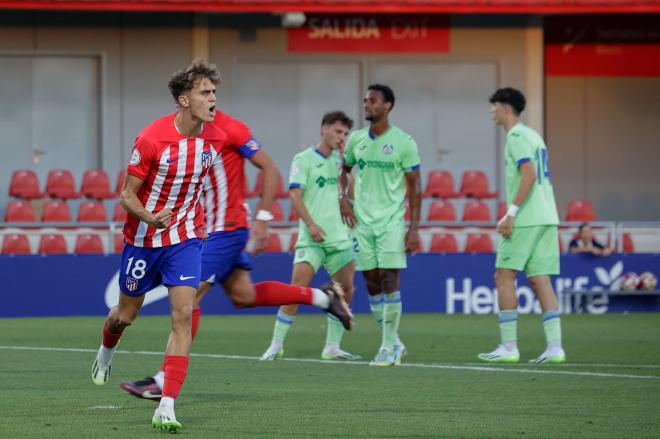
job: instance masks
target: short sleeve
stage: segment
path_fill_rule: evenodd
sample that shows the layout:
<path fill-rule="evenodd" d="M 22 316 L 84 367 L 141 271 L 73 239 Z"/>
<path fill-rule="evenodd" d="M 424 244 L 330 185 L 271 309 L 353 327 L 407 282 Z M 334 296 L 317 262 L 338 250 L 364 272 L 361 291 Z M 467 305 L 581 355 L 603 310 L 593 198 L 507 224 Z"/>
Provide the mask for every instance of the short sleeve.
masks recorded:
<path fill-rule="evenodd" d="M 142 180 L 146 180 L 156 156 L 155 149 L 155 145 L 151 142 L 140 136 L 136 138 L 130 160 L 127 166 L 127 173 L 136 177 Z"/>
<path fill-rule="evenodd" d="M 307 162 L 302 154 L 297 154 L 294 158 L 291 165 L 289 180 L 289 189 L 296 188 L 305 188 L 308 172 Z"/>
<path fill-rule="evenodd" d="M 352 167 L 356 164 L 355 153 L 354 155 L 356 140 L 357 138 L 354 132 L 349 138 L 344 153 L 344 163 L 348 166 Z"/>
<path fill-rule="evenodd" d="M 531 160 L 533 156 L 533 152 L 530 144 L 517 132 L 513 132 L 508 136 L 507 143 L 508 152 L 514 162 L 519 166 L 526 162 Z"/>
<path fill-rule="evenodd" d="M 409 172 L 417 170 L 420 168 L 420 159 L 418 147 L 414 139 L 410 137 L 402 153 L 401 158 L 402 166 L 406 172 Z"/>

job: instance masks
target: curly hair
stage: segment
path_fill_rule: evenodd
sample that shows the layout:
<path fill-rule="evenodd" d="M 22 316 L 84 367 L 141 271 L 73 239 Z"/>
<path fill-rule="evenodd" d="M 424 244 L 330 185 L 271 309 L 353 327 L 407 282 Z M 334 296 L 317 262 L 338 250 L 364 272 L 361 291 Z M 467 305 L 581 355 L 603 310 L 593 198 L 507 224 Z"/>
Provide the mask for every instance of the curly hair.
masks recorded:
<path fill-rule="evenodd" d="M 198 81 L 204 78 L 208 79 L 216 86 L 221 80 L 219 71 L 216 65 L 208 62 L 202 59 L 196 59 L 187 66 L 173 73 L 168 83 L 168 87 L 173 98 L 177 103 L 179 97 L 184 93 L 193 89 Z"/>

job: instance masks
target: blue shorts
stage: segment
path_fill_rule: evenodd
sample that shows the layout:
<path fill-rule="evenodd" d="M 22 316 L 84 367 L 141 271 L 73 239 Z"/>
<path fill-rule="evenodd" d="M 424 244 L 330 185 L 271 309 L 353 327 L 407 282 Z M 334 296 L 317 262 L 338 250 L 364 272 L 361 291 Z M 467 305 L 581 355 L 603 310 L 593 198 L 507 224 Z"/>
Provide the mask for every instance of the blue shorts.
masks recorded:
<path fill-rule="evenodd" d="M 152 289 L 161 285 L 172 286 L 189 286 L 196 289 L 199 287 L 202 255 L 202 243 L 200 239 L 190 239 L 178 244 L 156 248 L 146 248 L 125 244 L 122 254 L 121 267 L 119 273 L 119 287 L 122 292 L 133 297 L 139 297 Z"/>
<path fill-rule="evenodd" d="M 236 268 L 250 271 L 252 267 L 250 260 L 247 254 L 243 251 L 247 243 L 249 236 L 249 230 L 242 228 L 233 231 L 221 232 L 214 232 L 209 234 L 209 238 L 203 243 L 201 276 L 201 280 L 210 283 L 223 283 Z"/>

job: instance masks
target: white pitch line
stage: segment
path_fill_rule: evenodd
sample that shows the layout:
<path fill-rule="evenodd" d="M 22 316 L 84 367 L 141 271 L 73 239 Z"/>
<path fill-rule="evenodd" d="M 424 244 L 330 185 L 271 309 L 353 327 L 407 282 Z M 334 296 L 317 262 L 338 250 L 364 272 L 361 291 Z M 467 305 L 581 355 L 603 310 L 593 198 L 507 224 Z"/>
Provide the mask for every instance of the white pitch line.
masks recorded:
<path fill-rule="evenodd" d="M 660 376 L 590 372 L 569 371 L 541 369 L 541 367 L 553 367 L 556 365 L 548 366 L 537 366 L 533 369 L 527 368 L 509 367 L 502 365 L 486 365 L 474 366 L 469 363 L 448 364 L 404 363 L 398 367 L 434 369 L 461 370 L 509 373 L 518 373 L 598 377 L 652 380 L 660 380 Z M 96 353 L 97 349 L 67 348 L 16 346 L 8 346 L 0 345 L 0 349 L 11 350 L 22 350 L 56 352 Z M 368 365 L 366 361 L 335 361 L 301 358 L 283 358 L 276 361 L 303 362 L 325 364 L 362 365 Z M 261 357 L 235 355 L 190 353 L 192 357 L 225 359 L 246 360 L 259 360 Z M 149 355 L 162 356 L 163 352 L 147 351 L 131 351 L 119 350 L 115 353 L 139 355 Z"/>

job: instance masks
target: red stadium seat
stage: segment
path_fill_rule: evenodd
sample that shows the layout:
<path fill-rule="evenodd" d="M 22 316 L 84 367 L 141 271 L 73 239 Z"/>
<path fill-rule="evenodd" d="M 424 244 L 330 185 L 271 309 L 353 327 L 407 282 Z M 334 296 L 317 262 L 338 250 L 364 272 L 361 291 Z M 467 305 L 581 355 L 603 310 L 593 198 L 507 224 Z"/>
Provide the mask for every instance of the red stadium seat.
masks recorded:
<path fill-rule="evenodd" d="M 124 233 L 116 233 L 114 237 L 114 253 L 122 253 L 124 245 L 123 234 Z"/>
<path fill-rule="evenodd" d="M 284 214 L 283 209 L 281 205 L 278 201 L 274 200 L 270 208 L 270 212 L 274 215 L 273 221 L 280 222 L 284 221 Z M 258 205 L 256 209 L 256 211 L 258 211 L 262 208 Z"/>
<path fill-rule="evenodd" d="M 82 195 L 88 198 L 97 199 L 106 199 L 115 198 L 115 194 L 110 191 L 110 183 L 109 178 L 106 172 L 102 170 L 86 170 L 83 176 L 81 191 Z"/>
<path fill-rule="evenodd" d="M 461 196 L 461 194 L 455 191 L 455 184 L 453 175 L 449 171 L 441 170 L 432 170 L 428 175 L 426 188 L 423 195 L 424 198 L 434 197 L 437 198 L 456 198 Z"/>
<path fill-rule="evenodd" d="M 288 220 L 290 222 L 294 222 L 299 220 L 299 216 L 297 210 L 292 206 L 291 205 Z"/>
<path fill-rule="evenodd" d="M 35 172 L 31 170 L 16 170 L 12 174 L 9 190 L 9 195 L 13 197 L 28 199 L 40 199 L 45 197 L 44 193 L 40 191 L 39 187 L 40 187 L 38 178 Z"/>
<path fill-rule="evenodd" d="M 596 221 L 596 216 L 592 204 L 587 200 L 573 200 L 568 203 L 566 218 L 566 221 L 583 221 L 581 222 Z"/>
<path fill-rule="evenodd" d="M 494 248 L 492 240 L 489 234 L 485 233 L 478 233 L 472 234 L 473 233 L 467 235 L 467 241 L 465 249 L 465 253 L 490 253 L 494 252 Z"/>
<path fill-rule="evenodd" d="M 19 200 L 11 200 L 8 204 L 6 210 L 4 220 L 6 222 L 36 222 L 36 215 L 32 206 L 29 201 Z"/>
<path fill-rule="evenodd" d="M 278 171 L 277 177 L 276 198 L 288 198 L 288 191 L 283 190 L 283 182 L 282 177 Z M 255 197 L 261 196 L 263 189 L 263 171 L 258 171 L 257 178 L 254 190 L 252 194 Z"/>
<path fill-rule="evenodd" d="M 454 235 L 450 233 L 433 233 L 431 243 L 430 252 L 435 253 L 454 253 L 458 252 L 458 245 L 456 239 Z"/>
<path fill-rule="evenodd" d="M 429 207 L 428 218 L 429 221 L 457 221 L 456 212 L 454 206 L 451 202 L 447 201 L 433 201 Z"/>
<path fill-rule="evenodd" d="M 115 196 L 119 196 L 120 195 L 123 184 L 126 174 L 126 170 L 124 169 L 119 172 L 117 180 L 115 186 Z"/>
<path fill-rule="evenodd" d="M 122 207 L 120 203 L 116 203 L 114 207 L 112 221 L 115 222 L 121 223 L 125 223 L 127 218 L 128 214 L 124 208 Z"/>
<path fill-rule="evenodd" d="M 43 234 L 40 240 L 38 253 L 43 254 L 67 254 L 67 245 L 65 240 L 63 236 L 58 234 Z"/>
<path fill-rule="evenodd" d="M 462 221 L 491 221 L 491 213 L 489 208 L 487 204 L 481 201 L 468 201 L 464 207 Z"/>
<path fill-rule="evenodd" d="M 290 235 L 289 252 L 293 253 L 295 251 L 295 247 L 297 239 L 298 239 L 298 233 L 294 233 Z"/>
<path fill-rule="evenodd" d="M 463 195 L 463 196 L 481 199 L 486 198 L 495 198 L 498 196 L 498 192 L 490 192 L 489 184 L 487 175 L 483 171 L 475 170 L 468 170 L 463 173 L 460 191 Z"/>
<path fill-rule="evenodd" d="M 74 253 L 79 254 L 104 254 L 103 244 L 101 239 L 98 235 L 94 234 L 82 234 L 77 236 L 75 243 Z"/>
<path fill-rule="evenodd" d="M 635 251 L 634 243 L 632 237 L 630 233 L 623 233 L 622 240 L 623 238 L 623 253 L 634 253 Z"/>
<path fill-rule="evenodd" d="M 48 175 L 46 186 L 46 192 L 51 198 L 68 199 L 75 199 L 80 198 L 80 194 L 75 189 L 75 181 L 71 172 L 63 169 L 56 170 L 51 170 Z"/>
<path fill-rule="evenodd" d="M 78 222 L 107 222 L 108 220 L 106 211 L 102 203 L 97 201 L 87 201 L 80 204 L 77 219 Z"/>
<path fill-rule="evenodd" d="M 70 209 L 68 205 L 65 201 L 58 201 L 50 200 L 45 203 L 43 207 L 42 214 L 42 222 L 72 222 L 72 217 Z"/>
<path fill-rule="evenodd" d="M 282 246 L 282 244 L 278 234 L 276 233 L 270 233 L 268 243 L 264 251 L 264 252 L 269 253 L 274 253 L 281 252 L 283 251 Z"/>
<path fill-rule="evenodd" d="M 26 235 L 22 234 L 11 233 L 4 236 L 1 253 L 6 255 L 9 254 L 31 254 L 30 244 Z"/>

